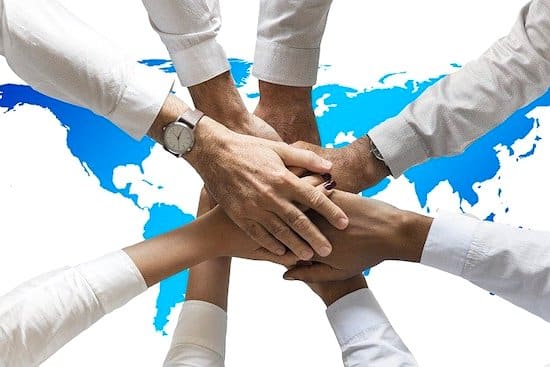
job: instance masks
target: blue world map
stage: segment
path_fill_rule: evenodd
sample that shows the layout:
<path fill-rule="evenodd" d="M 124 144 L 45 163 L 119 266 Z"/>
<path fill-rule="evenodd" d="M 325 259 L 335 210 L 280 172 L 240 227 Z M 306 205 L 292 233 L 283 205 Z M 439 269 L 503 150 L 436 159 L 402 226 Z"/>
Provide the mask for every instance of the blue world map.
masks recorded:
<path fill-rule="evenodd" d="M 0 106 L 4 108 L 6 113 L 13 113 L 20 105 L 35 105 L 49 110 L 67 131 L 67 145 L 71 153 L 81 162 L 83 173 L 98 177 L 101 188 L 131 201 L 140 210 L 148 212 L 148 219 L 143 228 L 143 237 L 148 239 L 181 226 L 193 220 L 194 216 L 169 203 L 159 202 L 149 207 L 140 207 L 137 194 L 131 193 L 131 183 L 120 189 L 114 184 L 113 173 L 116 167 L 133 164 L 140 167 L 143 173 L 142 163 L 150 154 L 155 143 L 147 137 L 139 142 L 133 140 L 107 120 L 87 110 L 46 96 L 25 85 L 6 84 L 0 86 Z M 498 177 L 500 163 L 496 153 L 496 146 L 503 147 L 519 160 L 533 155 L 541 138 L 536 134 L 540 122 L 533 118 L 527 118 L 527 114 L 536 107 L 550 105 L 550 92 L 515 113 L 495 129 L 474 143 L 462 154 L 457 156 L 434 159 L 406 171 L 404 176 L 413 185 L 420 205 L 429 211 L 427 204 L 427 195 L 440 183 L 446 180 L 462 201 L 474 206 L 480 199 L 474 189 L 481 183 Z M 385 120 L 398 114 L 404 107 L 417 98 L 430 86 L 446 76 L 438 75 L 423 81 L 408 80 L 401 86 L 384 86 L 386 80 L 394 74 L 388 74 L 379 79 L 379 88 L 359 90 L 336 84 L 317 86 L 313 92 L 313 102 L 323 98 L 326 106 L 332 106 L 317 119 L 323 145 L 333 144 L 338 134 L 351 132 L 357 137 L 364 135 L 371 129 Z M 156 313 L 153 323 L 155 330 L 164 334 L 169 318 L 174 307 L 184 300 L 187 282 L 187 270 L 161 282 L 156 305 Z M 230 59 L 233 77 L 238 88 L 243 87 L 248 81 L 252 64 L 244 60 Z M 167 73 L 175 73 L 174 67 L 169 60 L 152 59 L 141 61 L 146 65 L 159 68 Z M 524 152 L 513 152 L 514 143 L 527 137 L 534 129 L 535 135 L 529 150 Z M 378 185 L 364 192 L 363 196 L 372 196 L 384 190 L 391 182 L 388 178 Z M 492 220 L 493 212 L 485 219 Z M 258 95 L 248 95 L 250 99 Z M 346 144 L 338 144 L 336 149 Z M 498 189 L 499 197 L 502 189 Z"/>

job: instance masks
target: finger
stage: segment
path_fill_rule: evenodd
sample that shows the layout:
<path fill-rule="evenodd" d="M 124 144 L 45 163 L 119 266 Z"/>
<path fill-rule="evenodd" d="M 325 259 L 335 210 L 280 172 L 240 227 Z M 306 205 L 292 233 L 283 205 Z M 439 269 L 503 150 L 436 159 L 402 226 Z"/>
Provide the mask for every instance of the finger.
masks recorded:
<path fill-rule="evenodd" d="M 351 277 L 343 271 L 332 267 L 323 263 L 315 263 L 310 266 L 297 266 L 288 270 L 283 276 L 285 280 L 298 280 L 310 283 L 314 283 L 345 280 Z"/>
<path fill-rule="evenodd" d="M 332 168 L 332 162 L 329 161 L 310 151 L 296 148 L 283 144 L 278 144 L 276 149 L 275 149 L 287 167 L 296 167 L 303 168 L 316 173 L 324 173 L 329 172 Z"/>
<path fill-rule="evenodd" d="M 314 251 L 321 256 L 327 256 L 332 252 L 332 247 L 330 243 L 327 239 L 303 212 L 291 203 L 286 203 L 282 205 L 282 212 L 277 213 L 284 222 L 288 224 L 292 230 L 305 240 Z M 295 254 L 301 258 L 299 254 Z"/>
<path fill-rule="evenodd" d="M 246 233 L 262 247 L 275 254 L 281 256 L 286 253 L 286 247 L 274 237 L 267 232 L 265 228 L 258 223 L 249 221 L 243 228 Z"/>
<path fill-rule="evenodd" d="M 307 150 L 317 153 L 320 151 L 322 151 L 322 147 L 319 146 L 310 142 L 302 141 L 297 141 L 289 145 L 295 148 Z"/>
<path fill-rule="evenodd" d="M 306 169 L 298 167 L 287 167 L 289 171 L 293 174 L 298 177 L 303 177 L 307 175 L 309 171 Z"/>
<path fill-rule="evenodd" d="M 322 191 L 297 179 L 294 183 L 294 191 L 296 194 L 293 200 L 314 210 L 325 218 L 330 223 L 337 228 L 342 230 L 346 228 L 349 223 L 349 219 L 342 209 L 339 208 L 335 203 L 331 201 L 329 197 Z M 336 183 L 333 181 L 324 188 L 327 190 L 333 189 Z"/>
<path fill-rule="evenodd" d="M 321 191 L 324 195 L 330 198 L 333 193 L 334 193 L 334 189 L 336 185 L 335 181 L 333 181 L 330 177 L 330 180 L 321 184 L 316 184 L 316 188 Z M 306 212 L 309 208 L 304 205 L 298 204 L 297 205 L 297 206 L 301 211 Z M 320 180 L 319 176 L 314 176 L 317 177 L 315 180 L 309 180 L 308 184 L 309 183 L 310 183 L 314 184 Z M 303 178 L 304 182 L 308 182 L 304 180 L 307 178 Z M 307 176 L 310 177 L 315 177 L 313 176 Z"/>
<path fill-rule="evenodd" d="M 273 217 L 268 220 L 263 222 L 265 227 L 270 233 L 287 247 L 299 258 L 303 260 L 308 260 L 312 258 L 314 254 L 310 246 L 291 229 L 288 224 L 285 223 L 273 214 Z"/>
<path fill-rule="evenodd" d="M 254 251 L 248 259 L 260 261 L 266 261 L 282 265 L 288 268 L 289 267 L 295 265 L 299 259 L 295 255 L 288 251 L 285 255 L 280 256 L 276 255 L 269 251 L 264 248 L 260 248 Z"/>

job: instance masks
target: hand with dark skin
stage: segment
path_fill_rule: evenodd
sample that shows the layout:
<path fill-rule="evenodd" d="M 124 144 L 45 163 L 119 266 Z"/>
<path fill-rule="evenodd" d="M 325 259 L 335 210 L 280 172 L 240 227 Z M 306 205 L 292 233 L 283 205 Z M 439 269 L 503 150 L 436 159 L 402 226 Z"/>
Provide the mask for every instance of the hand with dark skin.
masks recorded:
<path fill-rule="evenodd" d="M 333 251 L 329 257 L 323 258 L 316 257 L 311 265 L 298 265 L 287 272 L 284 277 L 289 280 L 300 280 L 308 282 L 321 282 L 348 279 L 360 273 L 365 269 L 372 267 L 385 260 L 398 260 L 414 262 L 420 262 L 424 245 L 432 223 L 434 219 L 415 213 L 401 210 L 383 202 L 365 198 L 352 194 L 339 191 L 335 191 L 330 198 L 346 211 L 350 218 L 350 223 L 347 229 L 343 231 L 336 231 L 332 229 L 316 214 L 310 214 L 313 220 L 331 241 L 334 245 Z"/>
<path fill-rule="evenodd" d="M 293 143 L 299 141 L 307 141 L 308 143 L 301 142 L 294 144 L 302 148 L 307 149 L 320 154 L 325 152 L 320 146 L 320 138 L 315 115 L 312 106 L 312 87 L 292 87 L 265 82 L 260 80 L 259 84 L 260 94 L 260 101 L 254 113 L 261 117 L 271 125 L 283 139 L 286 143 Z M 327 307 L 342 297 L 359 289 L 368 287 L 364 277 L 361 272 L 349 279 L 334 281 L 310 283 L 306 283 L 323 301 Z M 334 180 L 337 184 L 339 189 L 354 191 L 357 189 L 345 183 L 354 181 L 353 175 L 358 174 L 342 169 L 351 167 L 346 166 L 351 159 L 344 160 L 339 158 L 334 160 L 335 164 L 332 171 Z M 278 258 L 279 262 L 291 269 L 295 266 L 293 257 L 285 256 Z M 359 149 L 352 158 L 359 158 L 364 149 Z M 344 188 L 340 187 L 342 181 Z M 366 153 L 370 154 L 370 148 Z"/>

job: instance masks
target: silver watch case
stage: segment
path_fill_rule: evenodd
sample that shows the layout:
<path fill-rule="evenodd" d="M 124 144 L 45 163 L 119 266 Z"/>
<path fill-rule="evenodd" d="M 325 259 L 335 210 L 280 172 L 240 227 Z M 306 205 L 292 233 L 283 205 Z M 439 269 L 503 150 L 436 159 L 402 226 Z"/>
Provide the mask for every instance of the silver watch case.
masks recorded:
<path fill-rule="evenodd" d="M 165 126 L 163 130 L 163 145 L 166 150 L 177 157 L 181 157 L 190 151 L 191 151 L 195 143 L 195 136 L 194 131 L 199 121 L 205 114 L 198 110 L 188 110 L 175 121 Z"/>

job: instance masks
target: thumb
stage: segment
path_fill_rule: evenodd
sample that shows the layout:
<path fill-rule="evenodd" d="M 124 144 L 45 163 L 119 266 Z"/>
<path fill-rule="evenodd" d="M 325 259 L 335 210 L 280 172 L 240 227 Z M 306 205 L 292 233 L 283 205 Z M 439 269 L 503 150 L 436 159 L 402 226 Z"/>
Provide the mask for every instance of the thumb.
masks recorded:
<path fill-rule="evenodd" d="M 287 167 L 294 167 L 303 168 L 316 173 L 328 173 L 332 168 L 332 162 L 329 161 L 321 157 L 315 153 L 307 150 L 295 148 L 284 144 L 279 144 L 275 149 Z"/>
<path fill-rule="evenodd" d="M 287 271 L 283 276 L 285 280 L 298 280 L 310 283 L 315 283 L 331 281 L 344 280 L 348 278 L 344 272 L 340 270 L 323 263 L 314 263 L 313 265 L 307 266 L 297 266 Z"/>

